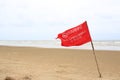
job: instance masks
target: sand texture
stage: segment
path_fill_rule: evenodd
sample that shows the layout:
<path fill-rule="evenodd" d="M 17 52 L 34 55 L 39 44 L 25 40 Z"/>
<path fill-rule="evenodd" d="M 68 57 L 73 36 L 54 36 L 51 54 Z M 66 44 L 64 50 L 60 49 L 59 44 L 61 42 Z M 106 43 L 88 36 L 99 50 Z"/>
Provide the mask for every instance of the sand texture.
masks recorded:
<path fill-rule="evenodd" d="M 50 48 L 52 49 L 46 48 L 41 48 L 23 47 L 14 47 L 0 46 L 0 80 L 120 80 L 120 51 L 95 51 L 96 53 L 101 74 L 102 74 L 102 78 L 98 78 L 99 75 L 98 74 L 92 50 L 86 50 L 68 49 L 60 49 Z"/>

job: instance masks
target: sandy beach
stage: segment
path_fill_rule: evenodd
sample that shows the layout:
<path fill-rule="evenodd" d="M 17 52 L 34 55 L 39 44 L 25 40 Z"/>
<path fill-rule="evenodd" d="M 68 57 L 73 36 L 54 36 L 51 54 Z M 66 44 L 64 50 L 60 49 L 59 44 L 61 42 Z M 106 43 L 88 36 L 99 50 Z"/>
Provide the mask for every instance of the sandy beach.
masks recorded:
<path fill-rule="evenodd" d="M 109 51 L 95 50 L 96 54 L 98 61 L 98 62 L 102 76 L 102 78 L 98 78 L 98 74 L 92 50 L 87 50 L 69 49 L 65 49 L 47 48 L 42 48 L 24 47 L 14 47 L 0 46 L 0 80 L 6 80 L 6 77 L 10 77 L 15 79 L 13 80 L 120 80 L 120 51 Z"/>

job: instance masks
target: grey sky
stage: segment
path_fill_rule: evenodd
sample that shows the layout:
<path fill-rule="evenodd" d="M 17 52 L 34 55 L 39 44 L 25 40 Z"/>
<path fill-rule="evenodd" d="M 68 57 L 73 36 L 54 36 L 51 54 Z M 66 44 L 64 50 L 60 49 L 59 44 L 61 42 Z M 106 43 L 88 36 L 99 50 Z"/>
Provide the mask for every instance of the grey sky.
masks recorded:
<path fill-rule="evenodd" d="M 0 40 L 38 40 L 55 39 L 58 33 L 62 32 L 67 29 L 74 27 L 80 24 L 86 20 L 88 23 L 88 24 L 92 38 L 94 39 L 92 40 L 120 40 L 120 4 L 120 0 L 0 0 Z"/>

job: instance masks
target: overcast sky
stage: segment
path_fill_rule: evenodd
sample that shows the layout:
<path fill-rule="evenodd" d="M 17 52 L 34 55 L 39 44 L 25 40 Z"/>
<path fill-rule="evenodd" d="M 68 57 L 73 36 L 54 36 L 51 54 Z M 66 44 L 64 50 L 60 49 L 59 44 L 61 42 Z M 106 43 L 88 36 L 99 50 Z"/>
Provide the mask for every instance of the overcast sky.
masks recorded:
<path fill-rule="evenodd" d="M 74 27 L 80 24 L 85 21 L 89 22 L 88 23 L 88 26 L 93 40 L 120 40 L 120 0 L 0 0 L 0 40 L 53 40 L 56 38 L 57 34 L 62 32 L 67 29 Z"/>

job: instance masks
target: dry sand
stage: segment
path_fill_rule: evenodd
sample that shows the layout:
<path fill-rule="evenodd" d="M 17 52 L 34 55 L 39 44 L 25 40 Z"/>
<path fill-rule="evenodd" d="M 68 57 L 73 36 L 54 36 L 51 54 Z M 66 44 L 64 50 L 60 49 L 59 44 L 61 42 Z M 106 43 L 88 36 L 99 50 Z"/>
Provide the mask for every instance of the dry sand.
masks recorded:
<path fill-rule="evenodd" d="M 22 47 L 14 47 L 0 46 L 0 80 L 13 80 L 13 79 L 5 79 L 7 78 L 14 78 L 14 79 L 15 80 L 120 80 L 120 51 L 96 51 L 96 54 L 98 61 L 101 73 L 102 73 L 102 78 L 98 78 L 98 73 L 97 71 L 95 62 L 94 57 L 91 50 L 83 50 L 65 49 L 56 49 L 40 48 Z"/>

